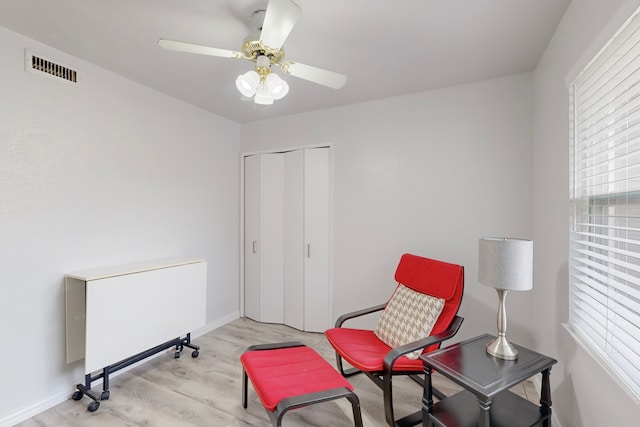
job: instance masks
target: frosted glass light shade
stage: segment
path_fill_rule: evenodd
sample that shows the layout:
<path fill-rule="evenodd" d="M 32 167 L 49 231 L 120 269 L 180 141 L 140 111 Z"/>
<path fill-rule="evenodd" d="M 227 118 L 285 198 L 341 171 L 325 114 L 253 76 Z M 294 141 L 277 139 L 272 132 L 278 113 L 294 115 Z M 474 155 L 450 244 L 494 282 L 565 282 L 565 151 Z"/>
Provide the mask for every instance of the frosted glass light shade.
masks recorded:
<path fill-rule="evenodd" d="M 251 70 L 237 77 L 236 82 L 236 86 L 239 91 L 243 95 L 247 97 L 251 97 L 255 95 L 258 87 L 260 83 L 260 77 L 256 71 Z"/>
<path fill-rule="evenodd" d="M 266 78 L 265 84 L 273 98 L 273 99 L 278 100 L 284 97 L 288 93 L 289 89 L 289 85 L 276 74 L 269 74 Z"/>
<path fill-rule="evenodd" d="M 262 105 L 269 105 L 273 104 L 274 99 L 268 89 L 264 84 L 260 84 L 257 88 L 256 93 L 254 99 L 254 103 Z"/>
<path fill-rule="evenodd" d="M 479 243 L 479 262 L 478 279 L 481 284 L 498 289 L 523 291 L 532 289 L 533 280 L 533 244 L 531 240 L 507 238 L 480 238 Z"/>
<path fill-rule="evenodd" d="M 255 104 L 268 105 L 273 104 L 273 100 L 278 100 L 286 96 L 289 90 L 288 84 L 277 75 L 272 73 L 268 69 L 266 72 L 266 77 L 256 71 L 252 70 L 237 77 L 236 82 L 236 86 L 242 95 L 249 98 L 254 97 Z"/>

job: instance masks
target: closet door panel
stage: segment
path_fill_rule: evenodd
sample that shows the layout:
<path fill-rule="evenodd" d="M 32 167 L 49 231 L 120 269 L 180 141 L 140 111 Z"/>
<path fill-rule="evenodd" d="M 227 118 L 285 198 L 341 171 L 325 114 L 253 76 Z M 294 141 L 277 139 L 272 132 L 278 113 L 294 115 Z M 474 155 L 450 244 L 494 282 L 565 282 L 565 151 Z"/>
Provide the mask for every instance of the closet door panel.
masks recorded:
<path fill-rule="evenodd" d="M 284 212 L 284 324 L 300 330 L 304 330 L 304 203 L 304 174 L 303 161 L 304 157 L 302 149 L 285 153 Z"/>
<path fill-rule="evenodd" d="M 329 174 L 330 160 L 328 148 L 304 149 L 304 237 L 305 241 L 304 276 L 304 331 L 322 332 L 331 326 L 329 296 L 329 261 L 330 183 Z"/>
<path fill-rule="evenodd" d="M 244 312 L 245 316 L 258 321 L 260 320 L 260 275 L 258 246 L 259 242 L 260 194 L 260 163 L 258 155 L 245 157 L 244 162 Z"/>
<path fill-rule="evenodd" d="M 260 272 L 260 321 L 271 323 L 283 323 L 284 319 L 283 313 L 284 305 L 284 271 L 283 267 L 284 235 L 284 155 L 280 153 L 260 154 L 260 240 L 258 245 Z"/>

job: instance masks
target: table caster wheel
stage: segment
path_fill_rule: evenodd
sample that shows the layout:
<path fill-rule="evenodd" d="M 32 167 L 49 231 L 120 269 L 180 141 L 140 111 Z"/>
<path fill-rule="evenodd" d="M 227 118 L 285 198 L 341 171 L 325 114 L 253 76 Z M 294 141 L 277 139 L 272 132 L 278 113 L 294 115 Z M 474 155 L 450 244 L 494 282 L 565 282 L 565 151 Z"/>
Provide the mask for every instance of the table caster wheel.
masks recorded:
<path fill-rule="evenodd" d="M 83 395 L 83 392 L 78 390 L 72 394 L 72 399 L 77 401 L 78 400 L 82 399 Z"/>
<path fill-rule="evenodd" d="M 194 350 L 191 354 L 192 358 L 197 358 L 199 356 L 199 352 L 198 350 Z"/>
<path fill-rule="evenodd" d="M 175 359 L 179 359 L 180 357 L 180 351 L 176 351 L 174 355 L 174 357 Z"/>
<path fill-rule="evenodd" d="M 97 411 L 100 405 L 100 403 L 96 401 L 94 401 L 90 403 L 87 408 L 89 412 L 93 412 Z"/>
<path fill-rule="evenodd" d="M 101 400 L 108 400 L 110 396 L 110 392 L 108 391 L 103 391 L 101 394 Z"/>

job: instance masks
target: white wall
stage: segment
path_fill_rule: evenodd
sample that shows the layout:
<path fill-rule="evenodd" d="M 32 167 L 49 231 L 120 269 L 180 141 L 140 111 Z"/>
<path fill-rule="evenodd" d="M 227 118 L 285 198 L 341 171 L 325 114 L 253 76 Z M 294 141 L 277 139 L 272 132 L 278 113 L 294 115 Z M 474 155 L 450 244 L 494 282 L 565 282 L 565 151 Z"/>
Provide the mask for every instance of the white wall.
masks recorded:
<path fill-rule="evenodd" d="M 483 236 L 531 237 L 531 202 L 532 74 L 522 74 L 498 79 L 243 125 L 242 131 L 242 152 L 306 145 L 333 144 L 333 189 L 334 193 L 332 258 L 333 262 L 333 318 L 344 312 L 383 302 L 389 297 L 395 285 L 393 277 L 401 253 L 407 252 L 465 265 L 466 287 L 461 314 L 467 318 L 458 339 L 489 331 L 495 332 L 497 299 L 495 291 L 477 283 L 477 240 Z M 512 293 L 509 297 L 509 336 L 526 345 L 532 344 L 532 334 L 526 329 L 532 312 L 527 295 Z"/>
<path fill-rule="evenodd" d="M 533 333 L 540 350 L 557 358 L 560 362 L 551 371 L 553 408 L 563 427 L 594 426 L 637 426 L 640 418 L 640 407 L 622 389 L 567 332 L 560 324 L 568 321 L 568 284 L 569 146 L 569 109 L 567 79 L 582 68 L 640 3 L 638 0 L 573 0 L 545 53 L 534 74 L 534 210 L 534 249 L 536 256 L 534 275 L 536 292 Z"/>
<path fill-rule="evenodd" d="M 183 103 L 0 27 L 0 332 L 5 344 L 0 356 L 0 425 L 5 425 L 36 409 L 69 397 L 75 383 L 83 382 L 82 364 L 65 365 L 64 306 L 63 274 L 77 270 L 177 256 L 204 257 L 208 262 L 207 322 L 214 323 L 238 315 L 239 125 Z M 76 86 L 24 72 L 24 47 L 78 69 L 82 80 Z M 182 310 L 190 310 L 176 301 L 176 310 L 167 316 L 179 316 Z"/>

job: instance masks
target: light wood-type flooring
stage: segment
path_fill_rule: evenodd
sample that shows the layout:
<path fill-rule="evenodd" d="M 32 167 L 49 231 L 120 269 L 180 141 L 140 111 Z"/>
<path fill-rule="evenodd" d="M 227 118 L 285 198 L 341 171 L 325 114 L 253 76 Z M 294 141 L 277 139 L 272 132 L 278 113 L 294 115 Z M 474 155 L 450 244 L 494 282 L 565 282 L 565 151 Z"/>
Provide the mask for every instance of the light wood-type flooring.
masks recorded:
<path fill-rule="evenodd" d="M 300 341 L 312 347 L 335 367 L 335 356 L 323 334 L 302 332 L 282 325 L 264 324 L 241 318 L 193 340 L 201 348 L 199 358 L 192 358 L 187 347 L 179 359 L 175 359 L 170 351 L 111 378 L 109 399 L 101 402 L 100 408 L 93 414 L 86 409 L 90 399 L 84 397 L 79 401 L 69 400 L 17 425 L 21 427 L 51 426 L 56 427 L 110 427 L 129 426 L 182 427 L 271 426 L 270 420 L 250 384 L 248 409 L 243 409 L 241 402 L 241 368 L 239 357 L 248 346 L 261 343 Z M 283 423 L 283 427 L 306 426 L 340 427 L 353 425 L 351 406 L 345 398 L 310 406 L 286 413 Z M 359 398 L 365 427 L 385 426 L 382 393 L 368 378 L 361 374 L 349 378 Z M 407 378 L 400 377 L 394 380 L 394 395 L 396 418 L 420 410 L 422 390 L 418 384 Z M 511 390 L 536 403 L 540 396 L 530 381 Z M 435 373 L 434 378 L 435 385 L 446 394 L 451 394 L 460 388 Z M 101 385 L 94 386 L 97 390 L 101 390 Z"/>

